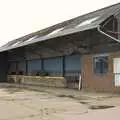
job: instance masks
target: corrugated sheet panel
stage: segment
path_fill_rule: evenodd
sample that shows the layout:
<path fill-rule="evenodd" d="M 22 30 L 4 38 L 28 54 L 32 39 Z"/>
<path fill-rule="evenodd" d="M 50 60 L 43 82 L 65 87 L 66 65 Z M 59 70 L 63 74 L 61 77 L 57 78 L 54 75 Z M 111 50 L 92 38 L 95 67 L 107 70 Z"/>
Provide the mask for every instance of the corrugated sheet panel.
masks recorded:
<path fill-rule="evenodd" d="M 16 62 L 10 62 L 9 65 L 9 73 L 16 72 Z"/>
<path fill-rule="evenodd" d="M 21 72 L 26 73 L 26 65 L 25 61 L 22 61 L 18 62 L 18 67 L 17 65 L 18 69 L 18 72 Z"/>
<path fill-rule="evenodd" d="M 75 73 L 75 76 L 78 72 L 79 74 L 81 70 L 81 56 L 79 55 L 73 55 L 69 56 L 65 56 L 65 74 L 68 75 L 74 75 Z"/>
<path fill-rule="evenodd" d="M 50 74 L 53 75 L 57 75 L 55 76 L 59 75 L 58 76 L 62 74 L 63 67 L 62 69 L 63 65 L 62 64 L 62 57 L 56 57 L 58 58 L 45 59 L 44 62 L 44 70 Z"/>
<path fill-rule="evenodd" d="M 41 60 L 30 60 L 32 61 L 28 61 L 28 69 L 27 67 L 28 71 L 28 75 L 35 74 L 36 74 L 36 73 L 41 71 Z"/>

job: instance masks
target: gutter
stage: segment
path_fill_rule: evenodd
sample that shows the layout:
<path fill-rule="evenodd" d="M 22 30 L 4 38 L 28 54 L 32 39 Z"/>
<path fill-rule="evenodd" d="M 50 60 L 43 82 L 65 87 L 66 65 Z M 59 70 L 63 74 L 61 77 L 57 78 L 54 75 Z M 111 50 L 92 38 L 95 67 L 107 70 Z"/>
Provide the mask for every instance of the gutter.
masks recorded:
<path fill-rule="evenodd" d="M 100 29 L 100 25 L 98 25 L 97 30 L 102 34 L 114 40 L 115 40 L 115 41 L 120 43 L 120 40 L 113 37 L 104 32 Z"/>

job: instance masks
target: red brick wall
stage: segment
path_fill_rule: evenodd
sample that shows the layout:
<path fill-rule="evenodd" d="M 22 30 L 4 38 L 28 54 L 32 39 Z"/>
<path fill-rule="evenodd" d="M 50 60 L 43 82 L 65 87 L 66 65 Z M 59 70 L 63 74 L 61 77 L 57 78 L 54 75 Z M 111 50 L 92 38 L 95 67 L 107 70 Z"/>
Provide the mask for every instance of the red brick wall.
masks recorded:
<path fill-rule="evenodd" d="M 82 65 L 83 63 L 82 76 L 83 80 L 82 85 L 83 89 L 89 90 L 102 91 L 120 91 L 120 87 L 118 87 L 116 88 L 114 84 L 114 80 L 113 65 L 113 58 L 115 58 L 120 57 L 120 52 L 115 52 L 117 53 L 110 53 L 108 57 L 108 65 L 109 63 L 108 69 L 108 73 L 105 75 L 98 75 L 94 74 L 93 67 L 94 67 L 93 64 L 93 56 L 95 55 L 86 55 L 83 57 L 83 61 Z"/>

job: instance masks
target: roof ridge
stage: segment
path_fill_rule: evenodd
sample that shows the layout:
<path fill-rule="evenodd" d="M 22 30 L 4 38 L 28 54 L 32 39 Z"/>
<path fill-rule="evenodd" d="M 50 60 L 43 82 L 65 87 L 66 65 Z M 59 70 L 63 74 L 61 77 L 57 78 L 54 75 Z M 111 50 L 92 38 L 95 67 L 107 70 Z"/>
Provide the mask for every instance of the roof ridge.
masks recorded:
<path fill-rule="evenodd" d="M 31 35 L 30 34 L 38 32 L 39 33 L 41 31 L 43 31 L 52 27 L 55 27 L 57 25 L 64 24 L 68 22 L 71 22 L 76 19 L 80 17 L 83 17 L 88 15 L 91 14 L 98 12 L 102 10 L 108 9 L 117 5 L 120 5 L 120 2 L 118 3 L 104 7 L 99 9 L 85 14 L 72 18 L 58 23 L 50 26 L 48 27 L 46 27 L 37 31 L 33 32 L 29 34 L 27 34 L 27 35 Z M 23 35 L 23 37 L 24 37 L 24 36 Z M 20 38 L 21 38 L 21 37 L 20 36 Z M 25 35 L 25 36 L 26 36 L 26 35 Z"/>

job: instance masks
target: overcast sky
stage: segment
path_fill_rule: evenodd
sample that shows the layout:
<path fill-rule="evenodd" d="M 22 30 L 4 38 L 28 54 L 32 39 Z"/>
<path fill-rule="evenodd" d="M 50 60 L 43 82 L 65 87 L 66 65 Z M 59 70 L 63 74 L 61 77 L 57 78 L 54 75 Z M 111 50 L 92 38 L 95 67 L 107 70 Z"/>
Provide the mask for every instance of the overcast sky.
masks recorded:
<path fill-rule="evenodd" d="M 22 36 L 30 33 L 44 28 L 50 26 L 68 19 L 73 18 L 92 11 L 105 7 L 110 5 L 115 4 L 120 2 L 120 0 L 0 0 L 0 46 L 11 40 L 15 39 Z"/>

